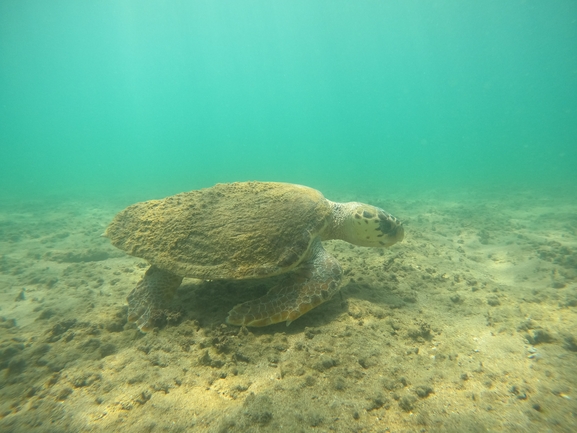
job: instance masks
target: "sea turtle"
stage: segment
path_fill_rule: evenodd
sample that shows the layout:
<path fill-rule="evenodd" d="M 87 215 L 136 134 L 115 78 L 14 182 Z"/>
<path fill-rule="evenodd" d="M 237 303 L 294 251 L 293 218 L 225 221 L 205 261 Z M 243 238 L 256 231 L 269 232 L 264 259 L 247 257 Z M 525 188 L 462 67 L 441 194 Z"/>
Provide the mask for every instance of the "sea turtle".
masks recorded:
<path fill-rule="evenodd" d="M 264 278 L 281 275 L 265 296 L 237 305 L 228 313 L 227 322 L 234 325 L 263 326 L 285 321 L 287 325 L 303 314 L 329 299 L 338 291 L 342 277 L 342 270 L 337 260 L 325 251 L 321 241 L 331 239 L 341 239 L 356 245 L 371 247 L 387 247 L 403 239 L 404 230 L 400 221 L 380 208 L 358 202 L 336 203 L 328 200 L 317 190 L 299 185 L 274 182 L 238 182 L 216 185 L 210 188 L 185 192 L 159 200 L 146 201 L 130 206 L 116 215 L 105 232 L 112 244 L 130 254 L 148 260 L 151 265 L 128 297 L 128 319 L 145 332 L 152 329 L 165 301 L 171 298 L 185 277 L 209 280 L 225 279 L 230 280 Z"/>

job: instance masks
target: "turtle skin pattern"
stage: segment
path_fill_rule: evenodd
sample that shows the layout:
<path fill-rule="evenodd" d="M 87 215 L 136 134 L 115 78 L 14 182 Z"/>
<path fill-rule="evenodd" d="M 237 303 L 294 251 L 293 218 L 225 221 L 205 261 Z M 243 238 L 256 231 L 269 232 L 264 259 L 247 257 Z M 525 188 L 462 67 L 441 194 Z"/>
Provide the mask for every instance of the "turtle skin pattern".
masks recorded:
<path fill-rule="evenodd" d="M 235 325 L 254 326 L 265 326 L 276 323 L 286 321 L 287 326 L 294 320 L 319 305 L 329 300 L 338 291 L 342 277 L 342 270 L 337 260 L 328 254 L 322 246 L 320 241 L 316 240 L 312 246 L 311 257 L 297 269 L 284 275 L 280 282 L 276 285 L 263 297 L 240 304 L 233 308 L 229 313 L 227 323 Z"/>

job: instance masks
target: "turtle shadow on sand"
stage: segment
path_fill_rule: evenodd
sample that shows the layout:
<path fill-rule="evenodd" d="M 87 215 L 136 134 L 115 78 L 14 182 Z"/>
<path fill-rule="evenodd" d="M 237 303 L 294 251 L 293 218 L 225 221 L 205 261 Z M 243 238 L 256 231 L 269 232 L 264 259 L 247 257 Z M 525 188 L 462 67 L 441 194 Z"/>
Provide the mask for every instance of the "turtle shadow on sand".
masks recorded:
<path fill-rule="evenodd" d="M 216 327 L 226 323 L 226 318 L 231 309 L 241 303 L 264 296 L 274 286 L 276 277 L 264 280 L 251 280 L 233 281 L 225 280 L 203 281 L 185 281 L 179 288 L 175 295 L 162 311 L 155 317 L 154 326 L 160 328 L 167 326 L 176 326 L 187 321 L 195 321 L 201 327 Z M 302 332 L 304 328 L 323 325 L 332 322 L 342 313 L 348 311 L 348 300 L 341 294 L 316 308 L 316 314 L 301 317 L 288 326 L 284 321 L 264 327 L 252 328 L 253 332 L 271 333 L 284 332 L 291 334 Z"/>
<path fill-rule="evenodd" d="M 275 284 L 279 277 L 273 277 L 263 280 L 242 280 L 184 281 L 173 298 L 157 316 L 154 325 L 161 328 L 167 325 L 175 326 L 187 321 L 196 321 L 200 327 L 215 327 L 227 322 L 226 318 L 230 310 L 235 306 L 251 299 L 256 299 L 265 295 Z M 349 305 L 351 299 L 369 301 L 373 304 L 394 308 L 400 308 L 405 303 L 402 297 L 395 293 L 380 293 L 378 301 L 371 295 L 376 288 L 367 285 L 349 281 L 340 290 L 330 301 L 319 306 L 316 310 L 314 315 L 308 315 L 301 317 L 289 326 L 282 322 L 261 329 L 263 333 L 285 332 L 291 334 L 302 332 L 304 328 L 321 326 L 333 322 L 340 315 L 344 313 L 354 315 Z"/>

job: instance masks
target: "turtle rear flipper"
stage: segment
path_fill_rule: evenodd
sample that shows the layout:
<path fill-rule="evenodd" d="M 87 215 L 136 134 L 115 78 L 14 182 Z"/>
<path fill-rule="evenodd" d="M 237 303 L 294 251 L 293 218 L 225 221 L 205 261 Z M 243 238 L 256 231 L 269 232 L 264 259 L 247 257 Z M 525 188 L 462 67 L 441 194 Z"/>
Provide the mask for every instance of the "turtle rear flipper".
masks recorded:
<path fill-rule="evenodd" d="M 318 239 L 311 248 L 312 254 L 308 260 L 300 265 L 298 269 L 289 273 L 263 297 L 237 305 L 229 312 L 227 323 L 234 325 L 254 326 L 258 327 L 286 321 L 287 326 L 294 320 L 319 305 L 329 300 L 338 291 L 342 277 L 342 270 L 337 260 L 331 256 L 323 249 L 321 243 Z"/>
<path fill-rule="evenodd" d="M 139 329 L 144 332 L 150 331 L 154 326 L 154 318 L 163 305 L 173 297 L 183 278 L 172 273 L 161 269 L 153 265 L 146 272 L 142 279 L 136 286 L 129 295 L 127 299 L 128 303 L 128 320 L 136 323 Z"/>

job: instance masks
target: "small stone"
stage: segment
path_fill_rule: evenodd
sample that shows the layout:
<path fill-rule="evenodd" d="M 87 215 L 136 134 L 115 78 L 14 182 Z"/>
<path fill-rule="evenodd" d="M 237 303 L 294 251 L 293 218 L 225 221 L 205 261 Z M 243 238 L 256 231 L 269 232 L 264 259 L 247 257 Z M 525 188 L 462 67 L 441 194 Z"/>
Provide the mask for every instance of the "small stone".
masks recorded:
<path fill-rule="evenodd" d="M 414 407 L 415 401 L 416 403 L 416 398 L 413 396 L 408 395 L 410 396 L 405 396 L 400 399 L 399 402 L 399 406 L 402 410 L 406 412 L 410 412 Z"/>
<path fill-rule="evenodd" d="M 568 336 L 566 338 L 565 336 L 563 347 L 568 350 L 570 351 L 577 352 L 577 342 L 574 336 Z"/>
<path fill-rule="evenodd" d="M 44 310 L 39 314 L 38 320 L 43 320 L 51 318 L 54 314 L 56 314 L 55 310 L 49 308 Z"/>
<path fill-rule="evenodd" d="M 246 399 L 243 405 L 244 411 L 244 415 L 253 423 L 263 426 L 269 423 L 273 417 L 273 402 L 268 396 L 262 395 L 256 396 L 255 394 L 251 393 Z"/>
<path fill-rule="evenodd" d="M 111 355 L 117 352 L 117 349 L 115 345 L 111 343 L 106 343 L 100 347 L 100 352 L 101 358 Z"/>
<path fill-rule="evenodd" d="M 23 357 L 19 356 L 18 356 L 11 359 L 8 364 L 8 368 L 6 373 L 7 377 L 8 375 L 19 374 L 24 371 L 24 370 L 26 366 L 26 361 Z"/>
<path fill-rule="evenodd" d="M 322 356 L 320 360 L 316 363 L 314 367 L 317 371 L 322 372 L 331 368 L 337 365 L 337 361 L 334 359 L 330 357 L 326 356 Z"/>
<path fill-rule="evenodd" d="M 429 396 L 433 391 L 433 388 L 427 385 L 420 385 L 415 388 L 415 391 L 417 395 L 421 398 L 425 398 Z"/>
<path fill-rule="evenodd" d="M 68 398 L 69 395 L 73 393 L 73 392 L 72 388 L 68 387 L 64 388 L 58 393 L 57 400 L 62 401 Z"/>
<path fill-rule="evenodd" d="M 529 343 L 533 345 L 537 345 L 543 343 L 549 343 L 553 341 L 553 338 L 551 334 L 547 331 L 543 329 L 537 329 L 532 332 L 532 334 L 529 334 L 526 338 Z"/>
<path fill-rule="evenodd" d="M 454 303 L 458 303 L 462 302 L 462 301 L 461 297 L 457 294 L 452 296 L 451 295 L 450 300 Z"/>
<path fill-rule="evenodd" d="M 138 404 L 143 405 L 150 399 L 152 395 L 150 391 L 148 390 L 143 390 L 140 394 L 135 400 Z"/>
<path fill-rule="evenodd" d="M 305 386 L 309 386 L 308 387 L 312 386 L 316 383 L 316 379 L 312 376 L 311 377 L 310 375 L 305 377 Z"/>
<path fill-rule="evenodd" d="M 335 379 L 334 384 L 334 389 L 340 391 L 346 389 L 346 384 L 345 380 L 339 377 Z"/>
<path fill-rule="evenodd" d="M 491 306 L 497 306 L 501 304 L 499 298 L 496 296 L 491 296 L 487 298 L 487 304 Z"/>

